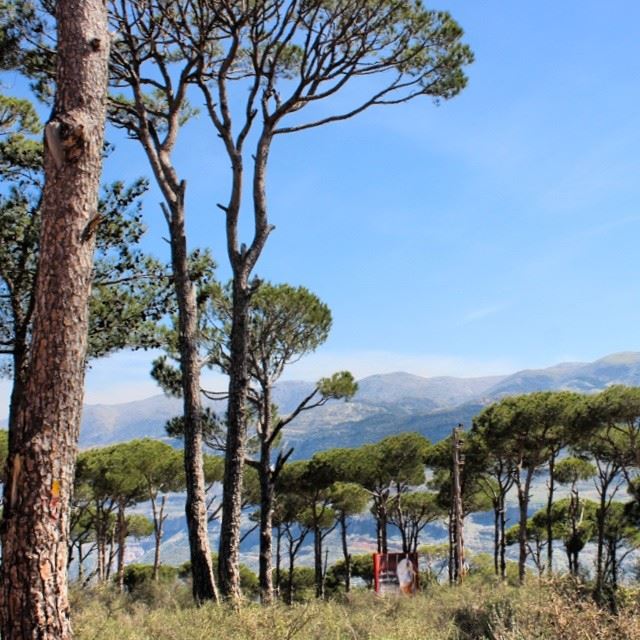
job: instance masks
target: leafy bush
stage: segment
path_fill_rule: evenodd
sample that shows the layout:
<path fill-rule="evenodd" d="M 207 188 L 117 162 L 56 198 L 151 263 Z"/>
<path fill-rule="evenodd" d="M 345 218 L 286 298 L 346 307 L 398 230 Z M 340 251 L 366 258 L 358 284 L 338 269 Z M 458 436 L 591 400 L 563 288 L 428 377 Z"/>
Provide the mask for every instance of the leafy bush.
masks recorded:
<path fill-rule="evenodd" d="M 124 585 L 128 592 L 132 593 L 138 589 L 143 585 L 153 580 L 153 565 L 145 564 L 128 564 L 124 570 Z M 168 565 L 160 565 L 158 578 L 161 583 L 174 582 L 178 576 L 178 568 Z"/>

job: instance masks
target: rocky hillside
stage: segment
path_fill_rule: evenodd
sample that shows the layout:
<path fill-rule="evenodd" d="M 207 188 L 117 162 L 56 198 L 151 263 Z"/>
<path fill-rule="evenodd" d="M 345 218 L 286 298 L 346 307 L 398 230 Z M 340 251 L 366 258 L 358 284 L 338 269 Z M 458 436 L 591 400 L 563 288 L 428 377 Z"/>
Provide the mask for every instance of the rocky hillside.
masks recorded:
<path fill-rule="evenodd" d="M 585 392 L 594 392 L 612 384 L 640 385 L 640 353 L 630 352 L 611 355 L 591 363 L 565 363 L 541 370 L 524 370 L 511 375 L 475 378 L 434 377 L 426 378 L 402 372 L 370 376 L 359 381 L 359 392 L 351 402 L 330 402 L 326 406 L 302 414 L 288 429 L 286 439 L 296 447 L 296 457 L 305 457 L 320 449 L 338 446 L 354 446 L 377 440 L 391 433 L 408 430 L 419 431 L 434 441 L 444 437 L 457 422 L 469 424 L 473 416 L 485 405 L 505 395 L 553 389 L 567 389 Z M 85 447 L 102 445 L 138 437 L 164 437 L 165 421 L 180 412 L 180 400 L 159 395 L 141 401 L 109 405 L 90 405 L 85 408 L 81 433 L 81 445 Z M 291 410 L 312 388 L 312 382 L 287 381 L 279 384 L 276 390 L 275 399 L 283 413 Z M 216 410 L 224 410 L 219 402 Z"/>

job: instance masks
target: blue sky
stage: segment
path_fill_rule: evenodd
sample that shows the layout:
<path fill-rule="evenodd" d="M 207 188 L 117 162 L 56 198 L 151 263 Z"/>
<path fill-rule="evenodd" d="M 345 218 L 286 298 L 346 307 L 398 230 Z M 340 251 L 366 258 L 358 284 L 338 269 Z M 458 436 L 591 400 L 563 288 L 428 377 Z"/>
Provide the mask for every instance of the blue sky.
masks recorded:
<path fill-rule="evenodd" d="M 437 6 L 450 11 L 463 27 L 477 60 L 468 70 L 470 84 L 461 95 L 436 107 L 427 100 L 369 111 L 354 120 L 276 139 L 272 153 L 268 189 L 272 219 L 276 227 L 256 271 L 265 279 L 308 286 L 332 308 L 335 323 L 329 340 L 316 354 L 294 366 L 287 376 L 311 379 L 347 367 L 358 376 L 401 369 L 421 375 L 481 375 L 549 365 L 565 360 L 592 360 L 615 351 L 640 350 L 640 263 L 637 249 L 640 236 L 640 64 L 640 4 L 634 1 L 482 2 L 444 1 Z M 176 158 L 180 171 L 188 180 L 187 212 L 192 245 L 209 246 L 220 265 L 220 278 L 227 278 L 222 214 L 214 205 L 227 199 L 228 162 L 204 115 L 185 127 Z M 96 363 L 88 375 L 87 401 L 113 402 L 147 396 L 157 392 L 147 375 L 150 354 L 124 354 Z M 118 147 L 105 169 L 106 178 L 150 175 L 136 144 L 111 133 Z M 146 199 L 147 247 L 161 256 L 165 250 L 158 192 L 152 189 Z M 0 416 L 9 386 L 0 381 Z"/>

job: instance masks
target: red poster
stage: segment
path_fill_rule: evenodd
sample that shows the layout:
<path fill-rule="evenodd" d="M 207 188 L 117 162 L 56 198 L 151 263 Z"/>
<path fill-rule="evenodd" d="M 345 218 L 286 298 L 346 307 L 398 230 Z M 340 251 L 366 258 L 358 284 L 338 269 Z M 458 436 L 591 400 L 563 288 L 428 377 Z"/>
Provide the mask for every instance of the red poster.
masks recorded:
<path fill-rule="evenodd" d="M 379 594 L 399 594 L 412 595 L 416 593 L 418 585 L 418 558 L 416 553 L 391 553 L 383 554 L 374 552 L 373 556 L 375 591 Z"/>

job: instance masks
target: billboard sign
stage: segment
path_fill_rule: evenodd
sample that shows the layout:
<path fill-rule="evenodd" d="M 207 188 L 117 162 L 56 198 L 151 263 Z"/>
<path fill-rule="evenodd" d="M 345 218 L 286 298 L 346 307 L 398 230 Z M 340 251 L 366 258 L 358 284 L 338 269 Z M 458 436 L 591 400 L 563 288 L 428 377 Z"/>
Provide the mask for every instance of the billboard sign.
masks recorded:
<path fill-rule="evenodd" d="M 381 595 L 391 594 L 412 595 L 416 593 L 418 585 L 418 557 L 416 553 L 373 553 L 373 559 L 375 592 Z"/>

